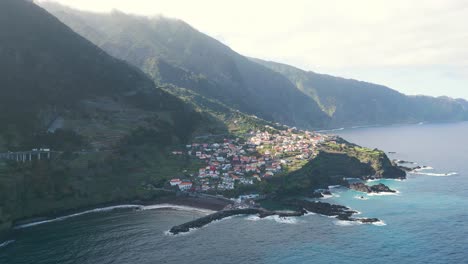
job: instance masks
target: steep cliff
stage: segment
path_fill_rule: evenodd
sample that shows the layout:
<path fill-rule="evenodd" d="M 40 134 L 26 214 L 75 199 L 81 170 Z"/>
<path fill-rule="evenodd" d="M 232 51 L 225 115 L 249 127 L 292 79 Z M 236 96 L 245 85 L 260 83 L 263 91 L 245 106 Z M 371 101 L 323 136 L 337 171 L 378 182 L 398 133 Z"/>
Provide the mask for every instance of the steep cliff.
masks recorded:
<path fill-rule="evenodd" d="M 405 172 L 391 163 L 385 153 L 379 150 L 373 150 L 361 147 L 347 142 L 341 139 L 337 139 L 339 143 L 335 141 L 324 144 L 317 156 L 301 168 L 286 175 L 271 178 L 264 186 L 264 191 L 281 196 L 312 195 L 316 189 L 328 188 L 331 185 L 348 185 L 344 178 L 359 178 L 364 180 L 372 178 L 405 178 Z"/>

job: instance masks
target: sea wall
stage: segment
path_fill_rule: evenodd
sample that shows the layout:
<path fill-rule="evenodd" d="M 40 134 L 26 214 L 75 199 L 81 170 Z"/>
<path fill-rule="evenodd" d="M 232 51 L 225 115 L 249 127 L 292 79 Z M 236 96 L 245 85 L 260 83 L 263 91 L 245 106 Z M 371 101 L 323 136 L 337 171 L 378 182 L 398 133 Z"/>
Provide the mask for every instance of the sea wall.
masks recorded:
<path fill-rule="evenodd" d="M 278 202 L 298 208 L 296 209 L 298 210 L 285 212 L 286 211 L 271 211 L 261 208 L 251 208 L 241 209 L 223 210 L 173 227 L 169 231 L 171 234 L 176 235 L 182 233 L 186 233 L 193 229 L 201 228 L 215 221 L 218 221 L 228 217 L 240 215 L 258 215 L 258 217 L 263 218 L 270 216 L 276 215 L 280 217 L 298 217 L 303 216 L 310 212 L 332 217 L 345 221 L 351 221 L 363 223 L 374 223 L 380 221 L 378 218 L 353 218 L 352 216 L 357 213 L 357 212 L 345 206 L 326 203 L 293 199 L 295 200 L 280 201 Z"/>

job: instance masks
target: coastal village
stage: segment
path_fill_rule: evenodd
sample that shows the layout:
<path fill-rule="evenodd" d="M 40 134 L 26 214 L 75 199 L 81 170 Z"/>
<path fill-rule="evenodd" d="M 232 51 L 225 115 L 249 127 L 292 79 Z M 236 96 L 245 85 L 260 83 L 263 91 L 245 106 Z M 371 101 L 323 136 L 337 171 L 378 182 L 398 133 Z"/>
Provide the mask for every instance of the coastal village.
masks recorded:
<path fill-rule="evenodd" d="M 198 160 L 203 164 L 197 172 L 185 178 L 172 178 L 169 183 L 173 187 L 177 186 L 181 191 L 192 192 L 204 192 L 233 190 L 239 185 L 250 185 L 286 171 L 291 168 L 303 165 L 317 154 L 318 145 L 330 139 L 330 136 L 291 128 L 283 131 L 258 131 L 250 132 L 245 139 L 238 138 L 232 139 L 225 139 L 220 142 L 211 143 L 203 142 L 186 145 L 184 150 L 177 150 L 172 152 L 173 155 L 187 155 Z"/>

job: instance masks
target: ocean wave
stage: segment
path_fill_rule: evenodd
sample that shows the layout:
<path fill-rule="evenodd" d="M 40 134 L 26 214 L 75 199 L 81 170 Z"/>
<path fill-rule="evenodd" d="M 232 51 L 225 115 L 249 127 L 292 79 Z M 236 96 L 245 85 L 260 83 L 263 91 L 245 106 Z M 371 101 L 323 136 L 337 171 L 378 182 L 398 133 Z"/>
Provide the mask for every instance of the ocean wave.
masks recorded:
<path fill-rule="evenodd" d="M 445 177 L 457 175 L 459 174 L 457 172 L 441 173 L 436 173 L 420 172 L 411 172 L 411 174 L 417 175 L 421 175 L 437 177 Z"/>
<path fill-rule="evenodd" d="M 430 170 L 434 170 L 434 168 L 430 166 L 423 166 L 423 167 L 416 169 L 412 170 L 416 172 L 421 171 Z"/>
<path fill-rule="evenodd" d="M 338 221 L 333 221 L 334 224 L 338 226 L 351 226 L 362 225 L 363 223 L 356 221 L 350 221 L 340 220 L 336 220 Z"/>
<path fill-rule="evenodd" d="M 338 217 L 338 215 L 331 215 L 331 216 L 319 214 L 320 216 L 324 216 L 325 217 L 334 219 Z"/>
<path fill-rule="evenodd" d="M 384 179 L 386 180 L 397 181 L 402 182 L 406 179 Z"/>
<path fill-rule="evenodd" d="M 106 212 L 118 209 L 139 209 L 143 207 L 140 205 L 116 205 L 118 206 L 113 206 L 101 208 L 98 208 L 81 212 L 77 213 L 50 219 L 19 225 L 14 227 L 14 229 L 20 229 L 34 226 L 53 222 L 62 221 L 71 218 L 83 215 L 94 213 Z"/>
<path fill-rule="evenodd" d="M 61 221 L 71 218 L 80 216 L 88 214 L 96 213 L 107 212 L 119 209 L 129 209 L 146 210 L 169 209 L 189 211 L 193 211 L 200 212 L 208 214 L 215 212 L 211 210 L 197 208 L 188 206 L 184 206 L 168 204 L 159 204 L 144 206 L 145 205 L 129 204 L 125 205 L 120 205 L 98 208 L 59 217 L 40 221 L 19 225 L 15 226 L 14 229 L 21 229 L 25 228 L 39 225 L 49 223 Z"/>
<path fill-rule="evenodd" d="M 319 198 L 322 199 L 338 198 L 341 197 L 339 194 L 333 193 L 331 195 L 327 194 L 323 194 L 322 192 L 323 197 Z"/>
<path fill-rule="evenodd" d="M 372 193 L 368 193 L 365 195 L 370 196 L 396 196 L 400 195 L 400 193 L 397 189 L 396 192 L 386 192 Z"/>
<path fill-rule="evenodd" d="M 276 222 L 278 223 L 289 224 L 296 224 L 298 223 L 298 219 L 295 217 L 282 217 L 275 215 L 274 216 L 270 216 L 265 218 L 270 218 Z"/>
<path fill-rule="evenodd" d="M 171 233 L 170 230 L 167 230 L 163 232 L 164 235 L 169 236 L 175 237 L 176 236 L 184 236 L 189 235 L 198 230 L 202 228 L 189 228 L 189 231 L 185 232 L 183 232 L 176 234 Z"/>
<path fill-rule="evenodd" d="M 344 178 L 344 180 L 348 181 L 352 180 L 350 181 L 358 181 L 362 179 L 358 178 L 355 178 L 349 177 L 351 178 Z"/>
<path fill-rule="evenodd" d="M 254 215 L 252 215 L 247 217 L 244 219 L 251 221 L 268 220 L 278 222 L 276 223 L 289 224 L 296 224 L 298 223 L 298 219 L 295 217 L 281 217 L 277 215 L 268 216 L 263 218 L 258 217 L 260 216 Z"/>
<path fill-rule="evenodd" d="M 397 181 L 401 182 L 405 180 L 403 179 L 398 179 L 388 178 L 385 178 L 381 179 L 369 179 L 365 181 L 368 183 L 374 182 L 385 181 Z"/>
<path fill-rule="evenodd" d="M 375 182 L 383 180 L 381 179 L 370 179 L 366 180 L 366 182 Z"/>
<path fill-rule="evenodd" d="M 7 240 L 7 241 L 0 243 L 0 248 L 5 247 L 10 244 L 15 242 L 15 240 Z"/>
<path fill-rule="evenodd" d="M 248 216 L 244 219 L 251 221 L 258 221 L 263 219 L 261 218 L 257 215 L 251 215 L 249 216 Z"/>
<path fill-rule="evenodd" d="M 311 212 L 306 210 L 306 214 L 303 216 L 316 215 L 317 215 L 317 213 Z"/>
<path fill-rule="evenodd" d="M 190 211 L 203 213 L 208 214 L 214 213 L 215 211 L 207 209 L 203 209 L 189 206 L 176 205 L 170 204 L 156 204 L 154 205 L 142 206 L 139 208 L 137 209 L 142 210 L 152 210 L 165 209 L 169 209 L 183 211 Z"/>
<path fill-rule="evenodd" d="M 380 220 L 380 221 L 372 223 L 373 225 L 378 226 L 386 226 L 387 225 L 384 221 Z"/>

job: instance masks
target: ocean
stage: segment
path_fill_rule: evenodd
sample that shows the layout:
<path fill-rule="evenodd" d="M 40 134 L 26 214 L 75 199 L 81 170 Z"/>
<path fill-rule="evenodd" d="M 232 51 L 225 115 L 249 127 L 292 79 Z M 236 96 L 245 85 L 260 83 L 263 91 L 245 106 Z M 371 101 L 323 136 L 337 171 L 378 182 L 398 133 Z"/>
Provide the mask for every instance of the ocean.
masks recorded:
<path fill-rule="evenodd" d="M 368 182 L 372 184 L 383 182 L 399 192 L 395 195 L 372 196 L 341 188 L 332 188 L 333 197 L 328 197 L 323 201 L 345 205 L 360 212 L 360 217 L 376 217 L 384 221 L 378 225 L 350 223 L 318 215 L 308 215 L 303 217 L 284 219 L 273 217 L 262 219 L 255 217 L 235 217 L 219 221 L 184 235 L 173 236 L 166 233 L 171 227 L 204 215 L 209 212 L 184 208 L 171 209 L 166 207 L 141 210 L 122 208 L 115 210 L 103 210 L 18 229 L 4 241 L 0 241 L 0 264 L 31 263 L 91 263 L 133 263 L 317 263 L 468 263 L 468 123 L 447 123 L 364 128 L 334 131 L 350 142 L 395 153 L 389 154 L 390 158 L 412 161 L 433 168 L 408 175 L 408 179 L 403 181 L 388 180 Z"/>

